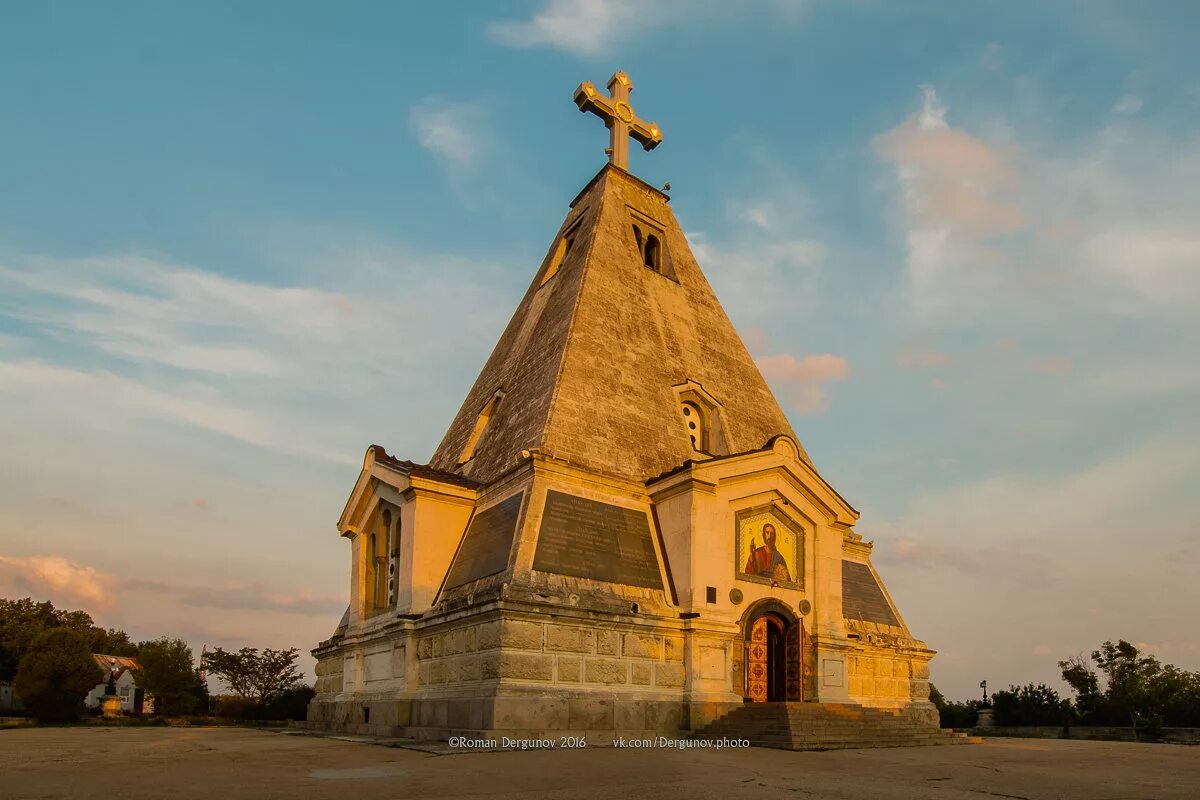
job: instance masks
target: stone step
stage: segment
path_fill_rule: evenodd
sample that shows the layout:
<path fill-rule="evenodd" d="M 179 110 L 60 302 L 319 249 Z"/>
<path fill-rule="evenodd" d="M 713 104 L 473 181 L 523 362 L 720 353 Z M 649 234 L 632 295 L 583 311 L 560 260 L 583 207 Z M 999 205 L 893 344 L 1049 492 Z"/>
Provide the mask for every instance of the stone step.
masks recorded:
<path fill-rule="evenodd" d="M 798 750 L 852 749 L 880 747 L 923 746 L 949 744 L 967 744 L 977 740 L 955 732 L 926 726 L 900 713 L 846 704 L 787 703 L 745 705 L 714 721 L 697 733 L 701 737 L 742 738 L 757 746 Z"/>

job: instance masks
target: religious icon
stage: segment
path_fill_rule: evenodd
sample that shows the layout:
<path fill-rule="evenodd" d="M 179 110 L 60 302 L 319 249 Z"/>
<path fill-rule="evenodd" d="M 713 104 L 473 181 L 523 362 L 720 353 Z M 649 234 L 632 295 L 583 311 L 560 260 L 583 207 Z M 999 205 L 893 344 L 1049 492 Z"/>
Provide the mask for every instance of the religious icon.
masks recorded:
<path fill-rule="evenodd" d="M 739 512 L 736 517 L 736 546 L 735 561 L 738 578 L 759 582 L 799 588 L 803 581 L 803 530 L 771 505 Z"/>
<path fill-rule="evenodd" d="M 758 547 L 754 538 L 750 539 L 750 553 L 744 570 L 747 574 L 770 578 L 775 581 L 790 582 L 791 578 L 786 559 L 776 546 L 777 533 L 774 524 L 766 523 L 762 529 L 764 545 Z"/>

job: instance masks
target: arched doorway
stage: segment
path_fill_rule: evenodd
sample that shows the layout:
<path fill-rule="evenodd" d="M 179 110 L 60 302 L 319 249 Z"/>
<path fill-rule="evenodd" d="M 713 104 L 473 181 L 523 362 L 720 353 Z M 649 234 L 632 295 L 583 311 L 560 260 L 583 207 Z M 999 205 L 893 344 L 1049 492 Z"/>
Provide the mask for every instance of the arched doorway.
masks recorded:
<path fill-rule="evenodd" d="M 766 600 L 751 606 L 743 617 L 743 628 L 745 635 L 745 700 L 749 702 L 803 701 L 803 666 L 801 656 L 804 636 L 803 621 L 780 601 Z"/>

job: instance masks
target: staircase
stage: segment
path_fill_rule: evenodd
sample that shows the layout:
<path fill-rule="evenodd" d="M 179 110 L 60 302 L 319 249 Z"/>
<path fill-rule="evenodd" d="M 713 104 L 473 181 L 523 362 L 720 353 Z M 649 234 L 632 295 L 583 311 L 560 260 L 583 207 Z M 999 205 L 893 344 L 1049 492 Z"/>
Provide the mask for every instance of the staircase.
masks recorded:
<path fill-rule="evenodd" d="M 696 733 L 699 738 L 715 738 L 722 737 L 747 739 L 755 746 L 794 750 L 822 750 L 978 743 L 980 738 L 922 724 L 898 713 L 847 704 L 836 704 L 771 702 L 747 704 L 716 720 Z"/>

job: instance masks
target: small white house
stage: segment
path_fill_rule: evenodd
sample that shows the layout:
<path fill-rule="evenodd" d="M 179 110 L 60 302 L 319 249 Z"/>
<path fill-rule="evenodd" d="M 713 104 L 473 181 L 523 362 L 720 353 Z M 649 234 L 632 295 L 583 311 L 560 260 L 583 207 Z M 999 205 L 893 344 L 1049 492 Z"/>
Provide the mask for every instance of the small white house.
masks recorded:
<path fill-rule="evenodd" d="M 140 668 L 140 664 L 132 657 L 113 656 L 100 654 L 91 654 L 104 673 L 104 679 L 85 696 L 85 705 L 89 708 L 97 708 L 108 690 L 109 676 L 114 676 L 116 693 L 121 699 L 121 711 L 129 713 L 140 713 L 152 711 L 153 707 L 152 698 L 146 698 L 143 689 L 137 686 L 133 671 Z"/>

